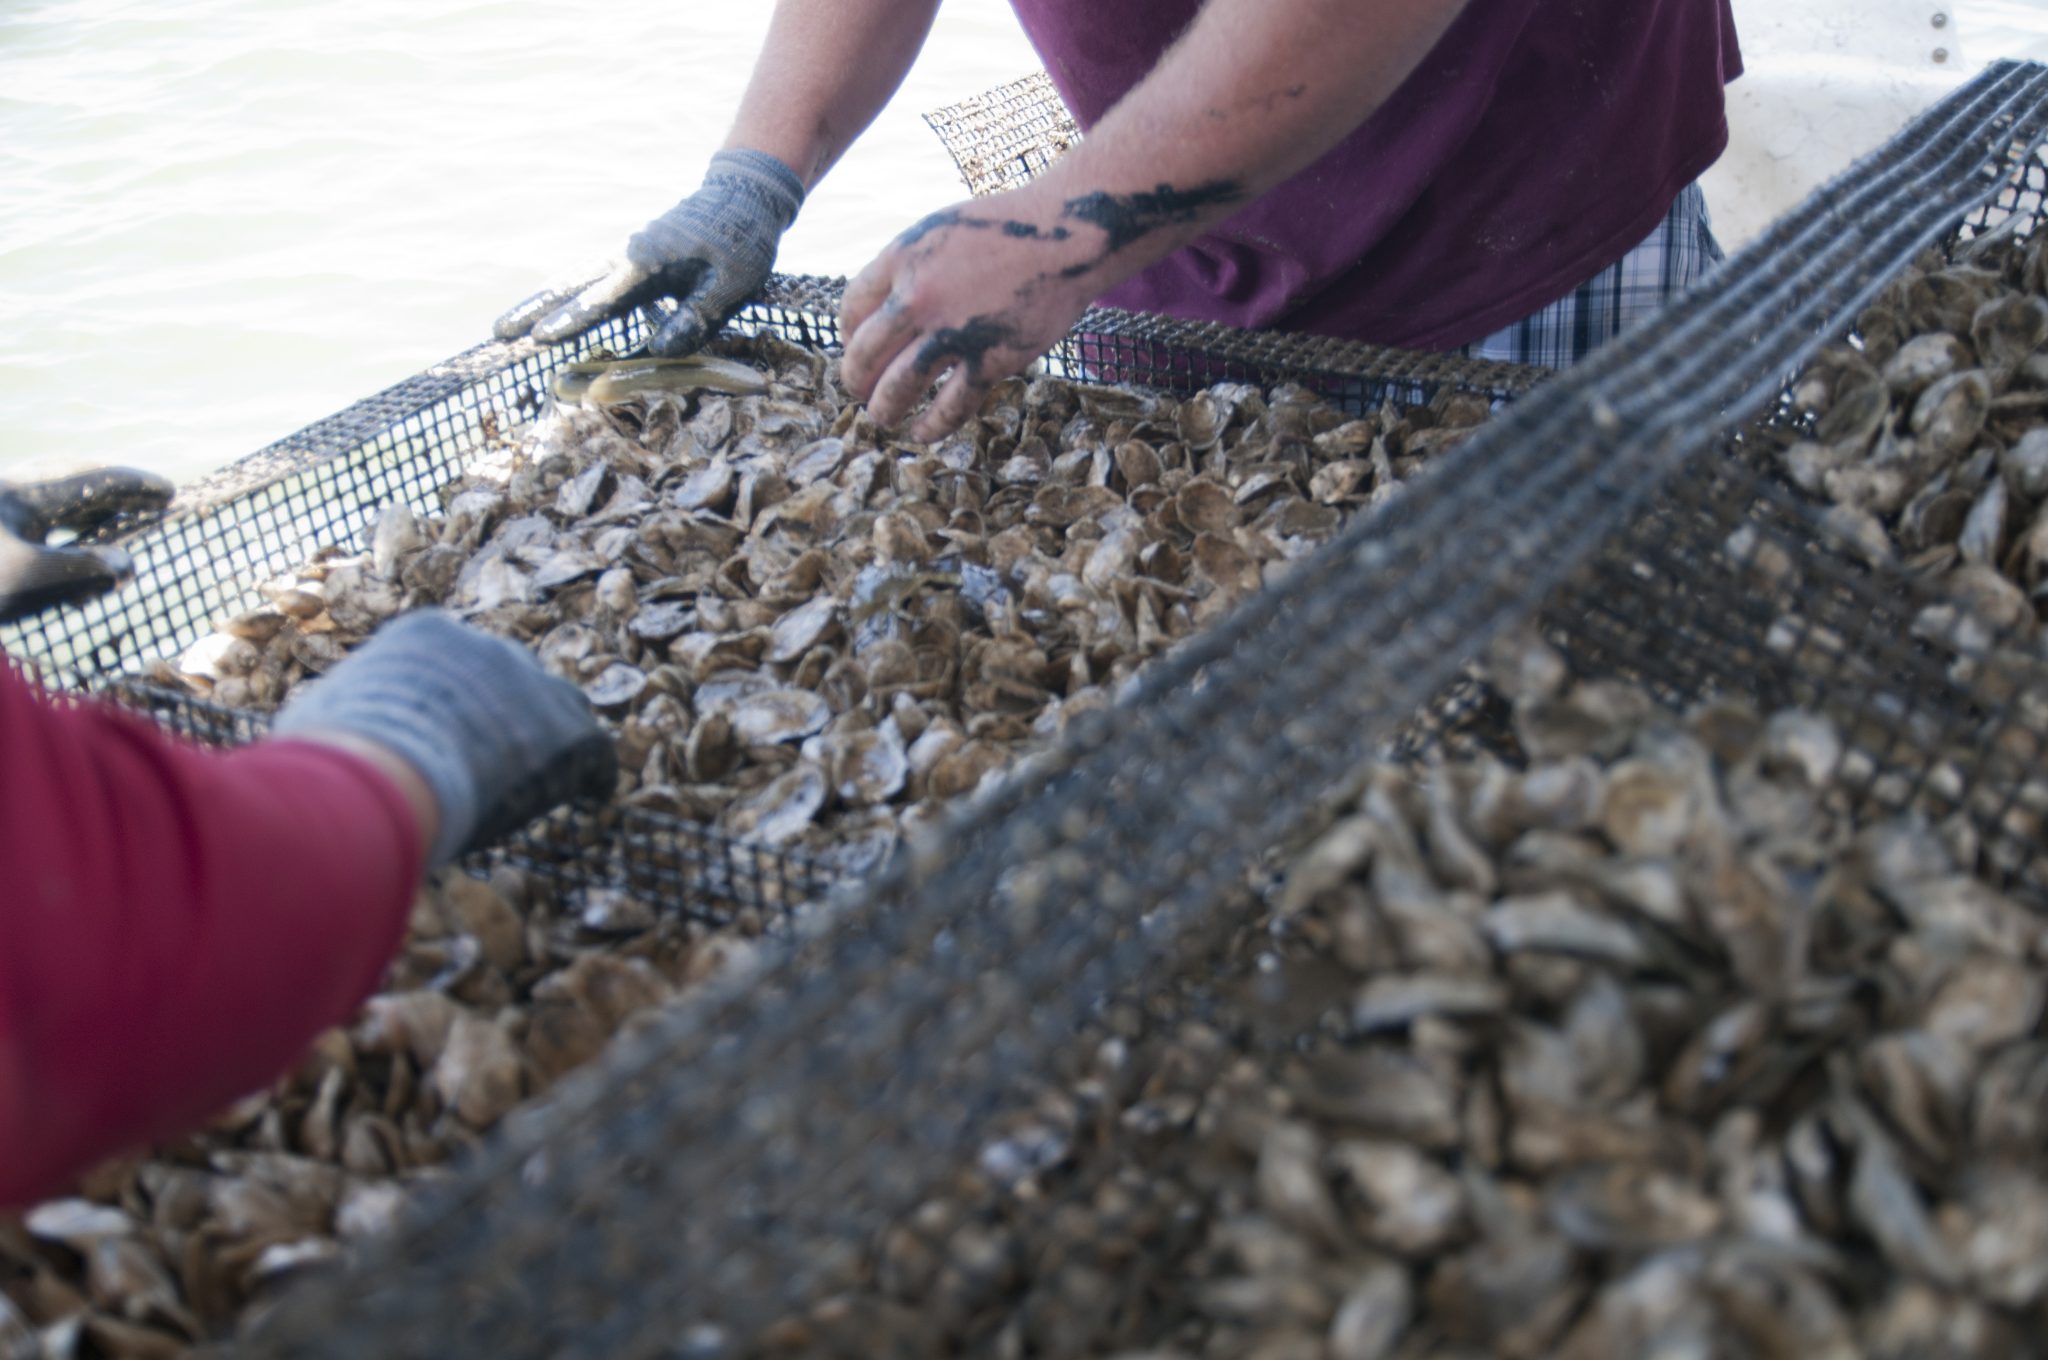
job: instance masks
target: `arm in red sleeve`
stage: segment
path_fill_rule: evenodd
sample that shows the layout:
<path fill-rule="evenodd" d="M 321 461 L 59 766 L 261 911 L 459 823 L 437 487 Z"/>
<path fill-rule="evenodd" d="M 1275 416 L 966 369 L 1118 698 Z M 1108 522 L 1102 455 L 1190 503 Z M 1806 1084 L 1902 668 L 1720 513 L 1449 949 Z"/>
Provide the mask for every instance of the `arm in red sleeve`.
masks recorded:
<path fill-rule="evenodd" d="M 403 934 L 424 857 L 418 826 L 400 789 L 367 761 L 320 745 L 276 740 L 220 755 L 174 742 L 146 722 L 107 706 L 51 701 L 0 660 L 0 1139 L 0 1208 L 60 1191 L 69 1178 L 110 1154 L 185 1130 L 221 1107 L 277 1078 L 317 1032 L 344 1019 L 374 986 Z"/>

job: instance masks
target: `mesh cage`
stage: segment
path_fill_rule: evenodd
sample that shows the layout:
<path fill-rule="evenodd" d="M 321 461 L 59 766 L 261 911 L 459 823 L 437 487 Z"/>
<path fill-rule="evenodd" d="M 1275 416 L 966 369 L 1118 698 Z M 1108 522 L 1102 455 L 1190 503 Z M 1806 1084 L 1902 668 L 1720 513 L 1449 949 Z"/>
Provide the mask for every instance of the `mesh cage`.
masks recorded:
<path fill-rule="evenodd" d="M 1116 709 L 1092 715 L 805 931 L 682 1003 L 523 1118 L 361 1269 L 315 1284 L 273 1317 L 253 1347 L 263 1355 L 724 1355 L 848 1275 L 866 1242 L 976 1148 L 993 1112 L 1020 1098 L 1110 997 L 1168 990 L 1230 925 L 1248 868 L 1315 817 L 1327 794 L 1504 628 L 1540 616 L 1584 672 L 1636 674 L 1679 701 L 1720 689 L 1803 700 L 1838 718 L 1871 799 L 1907 807 L 1931 797 L 1968 814 L 2023 879 L 2042 845 L 2022 817 L 2044 725 L 1995 643 L 1912 639 L 1919 588 L 1861 565 L 1816 531 L 1813 510 L 1758 474 L 1730 435 L 1779 400 L 1785 381 L 1925 246 L 2000 216 L 2039 214 L 2048 69 L 1996 65 L 1794 212 L 1684 302 L 1529 395 L 1256 598 L 1143 673 Z"/>
<path fill-rule="evenodd" d="M 598 348 L 626 353 L 644 343 L 648 318 L 632 315 L 546 351 L 525 342 L 484 344 L 294 434 L 183 493 L 171 517 L 118 540 L 137 562 L 137 580 L 112 596 L 0 629 L 0 647 L 60 688 L 84 690 L 111 686 L 176 730 L 216 739 L 260 731 L 261 721 L 133 681 L 151 659 L 178 655 L 221 620 L 263 604 L 259 583 L 295 568 L 328 547 L 364 547 L 378 508 L 397 501 L 422 514 L 440 513 L 442 487 L 509 454 L 518 428 L 546 406 L 549 374 Z M 1505 400 L 1529 389 L 1542 374 L 1526 368 L 1314 338 L 1289 338 L 1096 308 L 1047 359 L 1048 370 L 1078 381 L 1113 380 L 1186 393 L 1222 381 L 1301 384 L 1334 401 L 1362 408 L 1389 399 L 1419 404 L 1451 390 Z M 650 895 L 665 908 L 716 924 L 749 913 L 774 921 L 830 886 L 831 872 L 811 859 L 743 841 L 691 820 L 639 810 L 549 821 L 506 851 L 525 867 L 543 869 L 560 891 L 607 886 Z M 770 334 L 813 347 L 838 347 L 839 280 L 779 276 L 730 327 L 737 336 Z"/>
<path fill-rule="evenodd" d="M 1080 140 L 1081 132 L 1047 75 L 1039 71 L 968 99 L 930 112 L 923 116 L 949 153 L 971 193 L 977 198 L 1023 185 Z"/>
<path fill-rule="evenodd" d="M 510 450 L 516 429 L 546 406 L 548 375 L 593 351 L 631 352 L 647 339 L 646 317 L 618 318 L 570 342 L 539 351 L 527 341 L 481 345 L 281 440 L 183 493 L 169 518 L 117 541 L 137 560 L 137 579 L 118 594 L 0 628 L 0 647 L 63 687 L 78 689 L 140 668 L 149 658 L 176 654 L 204 634 L 213 620 L 260 604 L 258 583 L 304 562 L 325 546 L 361 546 L 379 508 L 397 501 L 421 513 L 440 513 L 440 489 Z M 1544 375 L 1526 367 L 1314 337 L 1289 337 L 1096 307 L 1046 359 L 1047 371 L 1079 381 L 1113 381 L 1186 394 L 1217 382 L 1298 383 L 1335 402 L 1363 407 L 1388 398 L 1419 405 L 1448 390 L 1508 399 L 1532 388 Z M 840 280 L 779 276 L 730 325 L 735 335 L 770 334 L 817 348 L 837 348 Z"/>

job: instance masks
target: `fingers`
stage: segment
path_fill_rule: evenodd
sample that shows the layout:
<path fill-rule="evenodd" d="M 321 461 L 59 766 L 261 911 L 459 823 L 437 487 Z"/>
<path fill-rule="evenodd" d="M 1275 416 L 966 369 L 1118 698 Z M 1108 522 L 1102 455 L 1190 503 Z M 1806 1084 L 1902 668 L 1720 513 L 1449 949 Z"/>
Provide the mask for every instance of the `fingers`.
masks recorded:
<path fill-rule="evenodd" d="M 931 405 L 910 428 L 910 438 L 920 442 L 932 442 L 943 438 L 957 430 L 980 411 L 992 384 L 976 377 L 964 364 L 954 368 Z"/>
<path fill-rule="evenodd" d="M 16 621 L 55 607 L 82 601 L 116 588 L 134 577 L 134 566 L 126 554 L 112 549 L 43 549 L 0 536 L 0 623 Z"/>
<path fill-rule="evenodd" d="M 617 266 L 604 278 L 584 289 L 567 303 L 554 309 L 532 325 L 532 337 L 544 343 L 556 343 L 570 338 L 634 305 L 645 293 L 650 282 L 650 275 L 638 266 L 628 263 Z"/>
<path fill-rule="evenodd" d="M 493 335 L 500 340 L 513 340 L 526 336 L 539 320 L 560 308 L 575 297 L 578 290 L 574 288 L 558 287 L 543 290 L 522 301 L 498 317 L 493 324 Z"/>
<path fill-rule="evenodd" d="M 684 304 L 665 320 L 649 341 L 649 352 L 661 358 L 680 358 L 689 356 L 699 350 L 716 331 L 717 326 L 707 322 L 693 304 Z"/>
<path fill-rule="evenodd" d="M 923 442 L 942 437 L 973 416 L 993 381 L 1022 366 L 1007 362 L 1000 344 L 990 345 L 987 332 L 998 329 L 989 318 L 978 317 L 965 327 L 928 335 L 913 309 L 890 286 L 899 280 L 883 257 L 849 286 L 842 305 L 842 333 L 847 336 L 839 376 L 849 393 L 867 403 L 870 415 L 884 428 L 896 428 L 918 404 L 937 377 L 951 370 L 932 407 L 921 417 L 909 436 Z"/>
<path fill-rule="evenodd" d="M 895 429 L 924 396 L 942 363 L 951 358 L 927 357 L 923 346 L 908 346 L 901 349 L 873 385 L 873 391 L 867 402 L 869 413 L 876 423 L 886 429 Z"/>
<path fill-rule="evenodd" d="M 896 277 L 894 265 L 895 249 L 891 247 L 866 267 L 847 286 L 842 296 L 839 320 L 842 335 L 850 340 L 891 293 Z"/>
<path fill-rule="evenodd" d="M 726 319 L 725 310 L 718 304 L 719 278 L 716 270 L 705 262 L 695 262 L 696 267 L 677 292 L 677 307 L 655 330 L 649 342 L 650 352 L 659 357 L 680 358 L 696 352 L 717 332 Z"/>
<path fill-rule="evenodd" d="M 58 479 L 10 487 L 3 495 L 11 503 L 5 516 L 9 529 L 36 542 L 58 528 L 79 534 L 88 534 L 120 516 L 152 517 L 161 513 L 177 494 L 174 483 L 159 475 L 131 468 L 108 467 Z"/>
<path fill-rule="evenodd" d="M 877 306 L 869 310 L 856 330 L 841 330 L 847 337 L 841 363 L 841 380 L 851 394 L 863 400 L 870 400 L 875 394 L 879 380 L 897 358 L 921 333 L 918 324 L 908 308 L 892 293 L 886 293 Z"/>

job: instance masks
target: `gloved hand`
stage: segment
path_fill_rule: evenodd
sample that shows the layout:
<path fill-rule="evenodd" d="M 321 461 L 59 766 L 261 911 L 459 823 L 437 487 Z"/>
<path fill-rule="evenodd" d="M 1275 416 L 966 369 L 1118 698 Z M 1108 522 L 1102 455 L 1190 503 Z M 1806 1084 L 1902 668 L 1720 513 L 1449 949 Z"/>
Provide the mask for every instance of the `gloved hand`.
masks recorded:
<path fill-rule="evenodd" d="M 135 570 L 128 555 L 114 548 L 48 547 L 45 540 L 58 529 L 85 535 L 123 514 L 146 517 L 161 513 L 175 495 L 175 486 L 163 477 L 133 469 L 107 468 L 29 485 L 0 483 L 0 622 L 8 622 L 103 593 L 131 580 Z"/>
<path fill-rule="evenodd" d="M 527 649 L 468 627 L 440 610 L 419 610 L 394 620 L 321 678 L 307 685 L 278 713 L 272 735 L 317 740 L 322 733 L 337 733 L 387 749 L 411 766 L 434 794 L 440 827 L 428 861 L 440 866 L 495 841 L 569 798 L 590 802 L 610 796 L 618 768 L 613 740 L 598 724 L 580 690 L 547 674 Z"/>
<path fill-rule="evenodd" d="M 629 240 L 627 262 L 582 291 L 555 289 L 536 294 L 497 319 L 493 331 L 502 340 L 528 334 L 548 344 L 567 339 L 610 317 L 661 297 L 675 298 L 679 307 L 658 329 L 649 346 L 656 356 L 683 357 L 701 347 L 760 289 L 772 270 L 781 237 L 794 219 L 806 193 L 800 176 L 774 156 L 753 150 L 727 150 L 712 157 L 703 186 Z"/>

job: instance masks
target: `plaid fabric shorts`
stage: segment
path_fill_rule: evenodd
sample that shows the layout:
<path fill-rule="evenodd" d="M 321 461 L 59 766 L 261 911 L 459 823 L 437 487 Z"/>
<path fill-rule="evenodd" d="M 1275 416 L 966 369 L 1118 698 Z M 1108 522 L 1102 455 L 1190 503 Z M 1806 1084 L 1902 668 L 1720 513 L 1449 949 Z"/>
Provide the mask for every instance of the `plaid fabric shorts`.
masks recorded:
<path fill-rule="evenodd" d="M 1551 305 L 1467 347 L 1462 351 L 1471 358 L 1557 368 L 1582 360 L 1591 350 L 1680 294 L 1725 257 L 1713 235 L 1704 195 L 1696 183 L 1680 192 L 1662 223 L 1627 255 Z"/>

